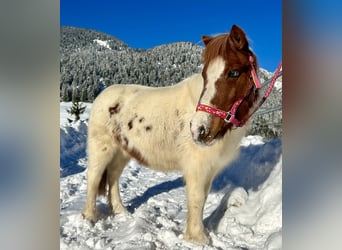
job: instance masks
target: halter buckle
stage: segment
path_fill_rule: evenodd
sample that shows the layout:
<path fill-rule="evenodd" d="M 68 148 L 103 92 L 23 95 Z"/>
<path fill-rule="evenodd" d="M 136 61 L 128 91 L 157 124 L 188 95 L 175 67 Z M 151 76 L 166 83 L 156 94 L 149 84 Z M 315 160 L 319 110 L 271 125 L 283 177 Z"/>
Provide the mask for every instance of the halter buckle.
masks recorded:
<path fill-rule="evenodd" d="M 227 115 L 224 119 L 224 121 L 228 123 L 232 123 L 232 119 L 234 119 L 234 115 L 229 111 L 228 110 Z"/>

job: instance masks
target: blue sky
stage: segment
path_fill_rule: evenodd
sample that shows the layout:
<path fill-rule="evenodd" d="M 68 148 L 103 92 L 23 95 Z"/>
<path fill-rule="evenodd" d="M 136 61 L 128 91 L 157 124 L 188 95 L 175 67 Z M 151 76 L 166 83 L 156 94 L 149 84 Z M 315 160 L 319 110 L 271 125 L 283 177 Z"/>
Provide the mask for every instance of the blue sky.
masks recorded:
<path fill-rule="evenodd" d="M 261 67 L 273 72 L 282 58 L 282 2 L 278 0 L 266 0 L 262 1 L 250 0 L 239 1 L 223 0 L 181 0 L 159 1 L 141 0 L 137 1 L 127 0 L 100 0 L 96 1 L 84 0 L 60 0 L 60 24 L 64 25 L 94 29 L 115 36 L 134 48 L 140 48 L 147 49 L 162 44 L 180 41 L 189 41 L 202 45 L 201 35 L 213 35 L 228 32 L 233 24 L 240 26 L 246 33 L 250 41 L 250 46 L 257 55 Z"/>

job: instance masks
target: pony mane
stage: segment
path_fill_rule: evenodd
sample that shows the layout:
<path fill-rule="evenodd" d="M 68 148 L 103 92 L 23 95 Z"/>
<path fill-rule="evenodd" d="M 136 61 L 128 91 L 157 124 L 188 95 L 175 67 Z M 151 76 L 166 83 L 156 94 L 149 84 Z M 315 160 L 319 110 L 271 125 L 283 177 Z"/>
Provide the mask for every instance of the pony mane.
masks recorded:
<path fill-rule="evenodd" d="M 217 36 L 209 42 L 204 51 L 203 56 L 203 62 L 204 64 L 208 63 L 218 55 L 227 55 L 228 51 L 228 40 L 229 34 L 222 34 Z"/>
<path fill-rule="evenodd" d="M 212 60 L 219 55 L 227 56 L 228 54 L 232 49 L 229 44 L 228 38 L 229 39 L 230 34 L 224 33 L 226 34 L 221 34 L 214 37 L 207 45 L 204 50 L 202 58 L 202 63 L 205 64 L 209 63 Z M 258 69 L 258 62 L 256 57 L 252 50 L 250 49 L 248 41 L 247 40 L 246 47 L 240 52 L 244 51 L 248 54 L 253 56 L 256 69 L 257 67 Z"/>

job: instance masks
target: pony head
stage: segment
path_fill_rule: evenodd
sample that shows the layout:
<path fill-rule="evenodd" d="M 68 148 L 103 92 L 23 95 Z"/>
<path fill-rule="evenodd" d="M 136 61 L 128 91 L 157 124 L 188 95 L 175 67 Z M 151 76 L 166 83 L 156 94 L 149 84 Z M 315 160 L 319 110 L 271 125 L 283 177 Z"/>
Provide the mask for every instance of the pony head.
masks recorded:
<path fill-rule="evenodd" d="M 203 56 L 203 69 L 202 74 L 204 85 L 198 103 L 206 105 L 220 110 L 229 111 L 238 100 L 241 100 L 235 114 L 235 118 L 241 121 L 248 117 L 250 110 L 257 99 L 258 95 L 258 89 L 251 86 L 251 75 L 252 65 L 250 61 L 250 55 L 253 59 L 256 68 L 256 57 L 249 47 L 249 45 L 245 34 L 239 26 L 233 25 L 229 33 L 216 36 L 215 37 L 203 36 L 202 40 L 205 45 Z M 197 143 L 208 146 L 224 136 L 227 132 L 233 129 L 234 125 L 219 117 L 207 112 L 197 111 L 191 120 L 190 127 L 193 139 Z"/>

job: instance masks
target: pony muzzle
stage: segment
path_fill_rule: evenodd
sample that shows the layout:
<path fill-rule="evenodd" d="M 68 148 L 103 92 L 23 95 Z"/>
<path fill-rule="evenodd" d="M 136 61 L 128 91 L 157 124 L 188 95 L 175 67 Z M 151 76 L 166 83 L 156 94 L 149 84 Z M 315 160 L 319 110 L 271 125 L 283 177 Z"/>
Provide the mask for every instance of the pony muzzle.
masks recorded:
<path fill-rule="evenodd" d="M 213 135 L 210 126 L 210 122 L 196 122 L 196 120 L 194 118 L 190 123 L 190 129 L 194 142 L 200 145 L 208 146 L 212 145 L 215 141 L 215 135 Z"/>

